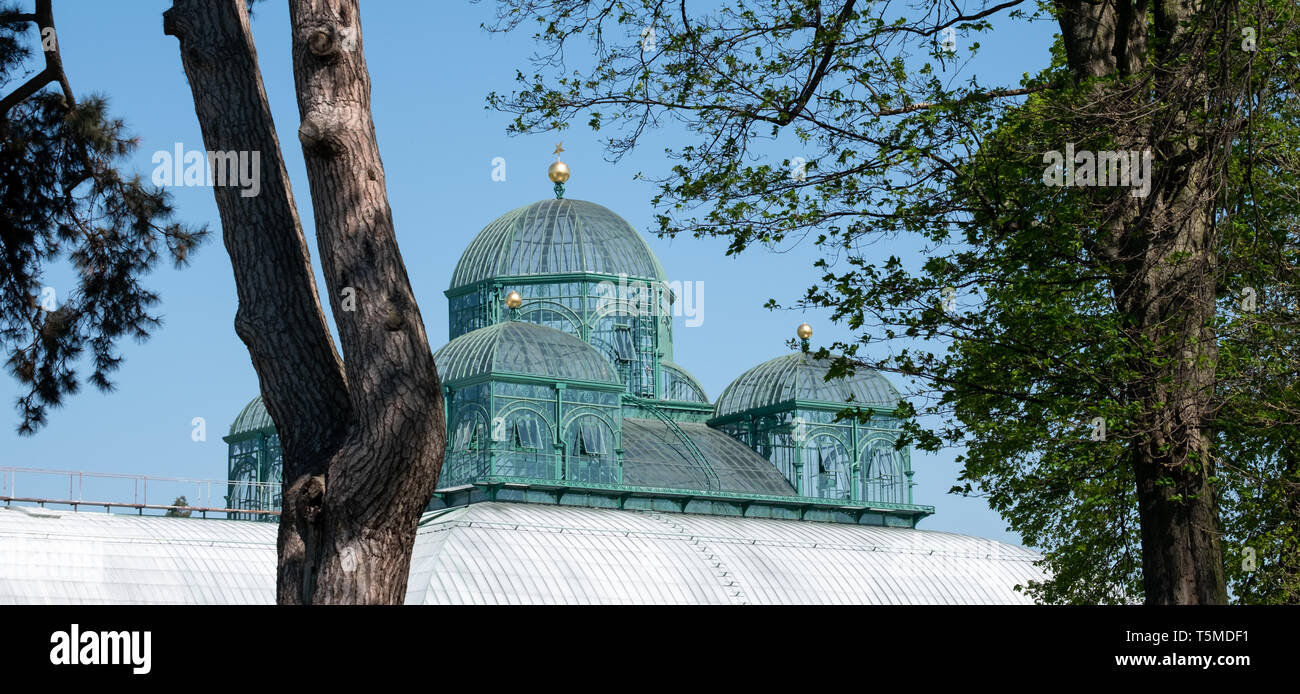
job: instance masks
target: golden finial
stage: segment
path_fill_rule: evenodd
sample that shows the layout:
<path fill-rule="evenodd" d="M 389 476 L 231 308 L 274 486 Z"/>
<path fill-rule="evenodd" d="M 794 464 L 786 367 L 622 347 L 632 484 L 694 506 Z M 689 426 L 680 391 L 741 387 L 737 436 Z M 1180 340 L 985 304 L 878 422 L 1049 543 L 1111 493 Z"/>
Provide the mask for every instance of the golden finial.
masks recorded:
<path fill-rule="evenodd" d="M 809 324 L 805 322 L 799 325 L 797 329 L 797 335 L 802 340 L 806 340 L 810 339 L 813 333 L 813 330 Z"/>
<path fill-rule="evenodd" d="M 568 181 L 570 177 L 570 171 L 567 165 L 561 161 L 556 161 L 549 166 L 548 171 L 548 177 L 553 183 L 562 184 Z"/>
<path fill-rule="evenodd" d="M 522 304 L 522 296 L 516 291 L 512 290 L 506 295 L 505 302 L 506 306 L 511 309 L 518 309 Z"/>
<path fill-rule="evenodd" d="M 560 160 L 557 154 L 557 160 L 548 167 L 548 177 L 553 183 L 562 184 L 566 182 L 570 177 L 570 170 L 566 163 Z"/>
<path fill-rule="evenodd" d="M 564 183 L 568 181 L 570 177 L 570 171 L 567 165 L 560 160 L 560 154 L 565 151 L 561 143 L 556 143 L 556 147 L 554 153 L 557 160 L 548 167 L 548 178 L 555 184 L 554 189 L 557 199 L 562 198 L 564 193 Z"/>

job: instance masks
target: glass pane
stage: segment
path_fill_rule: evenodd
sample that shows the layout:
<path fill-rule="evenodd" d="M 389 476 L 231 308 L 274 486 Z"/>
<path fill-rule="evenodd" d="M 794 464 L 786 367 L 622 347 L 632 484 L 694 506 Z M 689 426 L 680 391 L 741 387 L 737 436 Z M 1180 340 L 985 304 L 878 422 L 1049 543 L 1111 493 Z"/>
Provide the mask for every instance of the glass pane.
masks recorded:
<path fill-rule="evenodd" d="M 600 424 L 587 417 L 581 424 L 582 450 L 582 454 L 587 455 L 602 455 L 606 453 L 607 449 L 605 440 L 604 429 Z"/>
<path fill-rule="evenodd" d="M 614 341 L 614 347 L 617 358 L 622 361 L 634 361 L 636 357 L 636 353 L 632 341 L 629 326 L 625 326 L 619 325 L 613 333 Z"/>

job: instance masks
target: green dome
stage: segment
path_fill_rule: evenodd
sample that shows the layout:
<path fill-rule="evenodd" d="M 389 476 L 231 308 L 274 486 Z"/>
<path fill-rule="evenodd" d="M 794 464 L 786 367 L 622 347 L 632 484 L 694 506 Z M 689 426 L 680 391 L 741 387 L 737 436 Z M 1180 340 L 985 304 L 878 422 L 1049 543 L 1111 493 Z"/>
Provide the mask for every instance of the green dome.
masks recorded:
<path fill-rule="evenodd" d="M 230 427 L 228 437 L 234 437 L 247 434 L 258 433 L 268 429 L 273 432 L 275 425 L 263 404 L 262 398 L 259 394 L 243 408 Z"/>
<path fill-rule="evenodd" d="M 832 361 L 828 359 L 819 360 L 801 352 L 778 357 L 752 368 L 733 381 L 721 394 L 715 408 L 715 416 L 719 417 L 768 406 L 797 399 L 833 403 L 843 403 L 892 411 L 897 407 L 901 395 L 886 378 L 873 370 L 862 368 L 855 369 L 854 375 L 824 380 Z"/>
<path fill-rule="evenodd" d="M 442 383 L 450 383 L 485 374 L 522 374 L 566 381 L 584 381 L 622 385 L 613 367 L 598 351 L 578 338 L 557 329 L 529 322 L 509 321 L 469 332 L 456 338 L 433 354 Z"/>
<path fill-rule="evenodd" d="M 635 278 L 666 281 L 666 274 L 650 247 L 631 225 L 611 210 L 592 202 L 564 199 L 548 199 L 518 208 L 505 214 L 486 226 L 471 242 L 459 260 L 450 283 L 450 290 L 493 278 L 578 273 L 623 274 Z"/>

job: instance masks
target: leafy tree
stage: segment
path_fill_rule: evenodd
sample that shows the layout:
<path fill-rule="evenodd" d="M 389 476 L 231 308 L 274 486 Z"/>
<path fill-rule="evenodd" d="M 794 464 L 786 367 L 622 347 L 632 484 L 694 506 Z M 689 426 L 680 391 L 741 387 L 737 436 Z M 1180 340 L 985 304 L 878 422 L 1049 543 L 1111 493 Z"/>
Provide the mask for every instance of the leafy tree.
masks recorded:
<path fill-rule="evenodd" d="M 171 517 L 190 518 L 192 511 L 187 510 L 180 510 L 184 507 L 188 507 L 188 502 L 186 497 L 182 495 L 173 500 L 171 506 L 176 507 L 168 509 L 165 513 L 165 517 Z"/>
<path fill-rule="evenodd" d="M 418 519 L 432 496 L 444 454 L 445 426 L 441 389 L 422 321 L 396 241 L 370 107 L 370 84 L 363 48 L 357 0 L 290 0 L 294 73 L 302 124 L 296 129 L 305 158 L 319 252 L 343 355 L 338 354 L 325 318 L 259 69 L 244 0 L 176 0 L 164 14 L 164 32 L 176 37 L 207 150 L 260 154 L 260 194 L 245 197 L 237 187 L 213 186 L 240 299 L 234 328 L 247 346 L 282 446 L 284 486 L 276 598 L 282 603 L 399 603 L 403 601 Z"/>
<path fill-rule="evenodd" d="M 123 123 L 109 116 L 106 99 L 94 95 L 78 101 L 62 66 L 50 0 L 36 0 L 34 12 L 28 14 L 15 5 L 0 6 L 0 76 L 5 94 L 0 101 L 0 342 L 8 369 L 27 390 L 17 401 L 20 433 L 31 434 L 47 421 L 47 411 L 79 388 L 78 361 L 88 349 L 91 371 L 86 381 L 105 391 L 113 389 L 110 374 L 121 365 L 116 346 L 122 337 L 145 339 L 161 322 L 151 311 L 159 298 L 141 284 L 141 278 L 155 267 L 164 254 L 181 267 L 207 232 L 174 223 L 168 195 L 119 168 L 138 144 L 126 134 Z M 75 286 L 46 286 L 46 271 L 57 263 L 68 263 L 76 272 Z"/>
<path fill-rule="evenodd" d="M 802 305 L 828 308 L 858 334 L 856 342 L 826 346 L 844 354 L 837 371 L 866 366 L 905 375 L 929 398 L 922 408 L 900 402 L 919 447 L 964 446 L 958 493 L 983 495 L 1030 544 L 1043 548 L 1052 578 L 1029 589 L 1048 602 L 1222 603 L 1228 600 L 1227 579 L 1244 602 L 1297 599 L 1296 313 L 1293 307 L 1300 133 L 1296 113 L 1300 18 L 1294 2 L 1090 0 L 898 3 L 851 0 L 736 0 L 723 4 L 645 0 L 500 0 L 496 31 L 510 31 L 536 20 L 542 51 L 514 94 L 489 96 L 489 106 L 515 114 L 514 133 L 561 129 L 582 117 L 593 130 L 615 128 L 607 147 L 615 159 L 634 149 L 646 128 L 672 121 L 694 136 L 669 152 L 676 164 L 658 180 L 658 231 L 728 238 L 730 253 L 809 237 L 824 253 Z M 1055 22 L 1060 31 L 1045 68 L 1013 84 L 987 83 L 967 66 L 980 47 L 972 38 L 1014 19 Z M 908 233 L 927 249 L 917 264 L 885 253 L 882 241 Z M 1127 174 L 1108 156 L 1105 184 L 1098 184 L 1097 153 L 1126 154 Z M 1087 157 L 1065 164 L 1065 152 L 1094 155 L 1091 177 L 1072 178 Z M 772 158 L 772 142 L 799 151 L 807 163 Z M 571 71 L 564 58 L 576 45 L 592 63 Z"/>

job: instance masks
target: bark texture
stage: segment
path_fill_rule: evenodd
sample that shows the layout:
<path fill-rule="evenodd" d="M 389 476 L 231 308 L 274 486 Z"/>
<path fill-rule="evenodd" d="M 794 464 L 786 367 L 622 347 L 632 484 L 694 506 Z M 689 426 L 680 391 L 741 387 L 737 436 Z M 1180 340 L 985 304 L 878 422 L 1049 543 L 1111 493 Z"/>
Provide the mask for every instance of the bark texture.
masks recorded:
<path fill-rule="evenodd" d="M 403 600 L 417 520 L 431 497 L 441 465 L 445 435 L 440 387 L 422 322 L 396 242 L 369 106 L 369 80 L 362 54 L 356 2 L 291 2 L 295 64 L 303 123 L 299 131 L 307 159 L 318 245 L 346 362 L 337 355 L 314 284 L 311 263 L 261 79 L 244 0 L 176 0 L 164 16 L 164 31 L 179 39 L 183 65 L 192 91 L 207 150 L 260 152 L 261 194 L 245 198 L 238 187 L 213 187 L 241 301 L 235 328 L 249 349 L 267 408 L 281 436 L 284 474 L 277 594 L 279 603 L 399 603 Z M 321 32 L 344 39 L 332 50 L 318 39 Z"/>
<path fill-rule="evenodd" d="M 1162 116 L 1114 134 L 1125 148 L 1154 150 L 1150 195 L 1116 203 L 1097 252 L 1115 262 L 1118 271 L 1112 280 L 1117 307 L 1128 319 L 1132 344 L 1142 346 L 1143 354 L 1128 367 L 1141 376 L 1130 384 L 1128 396 L 1142 406 L 1129 450 L 1137 484 L 1142 539 L 1144 588 L 1148 604 L 1223 604 L 1227 600 L 1215 487 L 1209 482 L 1214 473 L 1209 422 L 1218 348 L 1214 332 L 1217 234 L 1209 216 L 1209 195 L 1217 183 L 1204 122 L 1195 122 L 1187 115 L 1206 93 L 1207 76 L 1195 56 L 1204 55 L 1195 42 L 1205 39 L 1192 33 L 1192 18 L 1206 19 L 1208 6 L 1199 0 L 1135 1 L 1105 0 L 1060 2 L 1060 22 L 1071 73 L 1079 81 L 1115 75 L 1125 77 L 1151 67 L 1148 89 L 1160 99 L 1173 99 Z M 1111 107 L 1141 93 L 1122 83 L 1103 82 L 1094 90 L 1095 102 Z M 1184 65 L 1174 64 L 1186 56 L 1194 56 Z"/>

